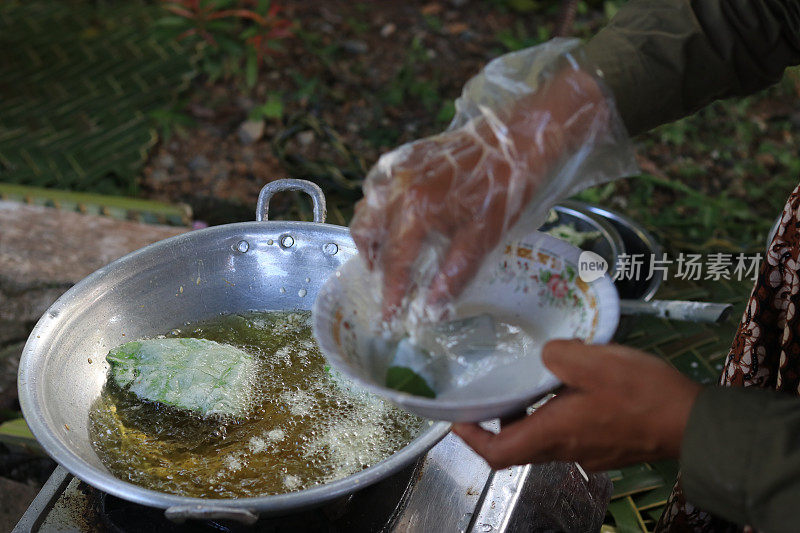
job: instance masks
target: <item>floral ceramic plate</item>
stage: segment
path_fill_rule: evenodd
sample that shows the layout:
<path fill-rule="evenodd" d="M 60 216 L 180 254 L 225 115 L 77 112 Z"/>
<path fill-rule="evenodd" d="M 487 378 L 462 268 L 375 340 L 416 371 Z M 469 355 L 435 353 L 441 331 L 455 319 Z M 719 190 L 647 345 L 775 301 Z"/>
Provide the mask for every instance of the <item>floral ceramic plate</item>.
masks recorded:
<path fill-rule="evenodd" d="M 588 283 L 577 274 L 581 250 L 549 235 L 536 232 L 516 242 L 509 243 L 488 261 L 456 303 L 456 316 L 467 316 L 486 312 L 506 322 L 520 326 L 536 340 L 536 348 L 506 363 L 491 368 L 484 374 L 461 387 L 448 390 L 434 398 L 421 397 L 385 387 L 385 376 L 392 357 L 374 353 L 374 316 L 380 316 L 380 311 L 360 284 L 369 277 L 361 260 L 357 257 L 345 264 L 337 275 L 330 278 L 319 292 L 313 311 L 314 332 L 322 351 L 333 367 L 364 387 L 391 400 L 408 411 L 427 418 L 452 421 L 479 421 L 516 414 L 561 383 L 543 366 L 540 353 L 541 347 L 546 341 L 557 338 L 579 338 L 591 343 L 604 343 L 611 340 L 619 321 L 619 296 L 608 274 Z"/>

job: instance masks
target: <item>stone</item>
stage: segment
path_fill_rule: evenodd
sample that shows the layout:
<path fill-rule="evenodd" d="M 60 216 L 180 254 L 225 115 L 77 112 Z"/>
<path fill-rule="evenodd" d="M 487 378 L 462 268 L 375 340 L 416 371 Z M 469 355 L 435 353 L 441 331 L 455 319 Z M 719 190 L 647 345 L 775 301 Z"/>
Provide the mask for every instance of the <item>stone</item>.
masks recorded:
<path fill-rule="evenodd" d="M 0 201 L 0 311 L 0 409 L 13 409 L 17 398 L 16 377 L 19 359 L 26 340 L 34 324 L 52 303 L 74 284 L 101 267 L 126 254 L 153 242 L 185 232 L 188 228 L 151 225 L 13 202 Z"/>
<path fill-rule="evenodd" d="M 206 170 L 211 166 L 207 158 L 202 154 L 198 154 L 191 159 L 187 165 L 190 170 L 195 172 L 199 171 Z"/>
<path fill-rule="evenodd" d="M 225 165 L 223 166 L 215 167 L 214 174 L 214 180 L 219 181 L 223 181 L 223 182 L 227 181 L 230 175 L 230 165 Z"/>
<path fill-rule="evenodd" d="M 171 181 L 171 177 L 169 173 L 165 170 L 161 168 L 157 168 L 152 171 L 149 176 L 150 181 L 154 183 L 161 184 Z"/>
<path fill-rule="evenodd" d="M 5 478 L 0 477 L 0 531 L 11 531 L 17 523 L 37 494 L 40 489 L 38 485 L 31 485 Z"/>
<path fill-rule="evenodd" d="M 355 40 L 346 40 L 342 45 L 343 49 L 348 52 L 352 54 L 363 54 L 369 51 L 369 47 L 366 42 Z"/>
<path fill-rule="evenodd" d="M 461 41 L 468 42 L 473 42 L 477 40 L 478 36 L 478 35 L 470 30 L 465 30 L 458 35 L 458 37 Z"/>
<path fill-rule="evenodd" d="M 315 139 L 315 135 L 313 131 L 303 131 L 297 135 L 298 142 L 303 146 L 308 146 L 313 143 L 314 139 Z"/>
<path fill-rule="evenodd" d="M 242 161 L 247 165 L 251 165 L 255 162 L 256 158 L 256 154 L 254 148 L 249 146 L 242 149 L 239 154 Z"/>
<path fill-rule="evenodd" d="M 238 108 L 245 112 L 249 112 L 256 106 L 255 101 L 251 98 L 244 96 L 236 96 L 236 104 Z"/>
<path fill-rule="evenodd" d="M 203 125 L 201 131 L 208 136 L 223 139 L 227 138 L 228 134 L 227 130 L 224 129 L 213 124 L 207 124 Z"/>
<path fill-rule="evenodd" d="M 151 225 L 116 219 L 0 200 L 0 304 L 0 320 L 21 323 L 36 321 L 55 299 L 75 283 L 99 268 L 128 253 L 153 242 L 185 232 L 188 228 Z"/>
<path fill-rule="evenodd" d="M 382 27 L 380 31 L 380 35 L 385 38 L 387 38 L 396 32 L 397 26 L 393 23 L 387 23 Z"/>
<path fill-rule="evenodd" d="M 240 142 L 245 145 L 250 145 L 260 140 L 263 135 L 265 126 L 264 120 L 246 120 L 238 128 L 237 132 Z"/>
<path fill-rule="evenodd" d="M 156 166 L 165 169 L 170 170 L 174 168 L 175 164 L 175 157 L 168 153 L 164 153 L 157 157 L 155 162 Z"/>

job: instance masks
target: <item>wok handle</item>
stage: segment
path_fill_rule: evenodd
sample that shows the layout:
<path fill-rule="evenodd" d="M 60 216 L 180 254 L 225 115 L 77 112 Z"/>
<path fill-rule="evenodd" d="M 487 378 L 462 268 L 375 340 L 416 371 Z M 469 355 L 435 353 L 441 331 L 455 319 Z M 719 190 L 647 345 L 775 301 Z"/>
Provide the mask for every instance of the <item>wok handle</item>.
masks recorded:
<path fill-rule="evenodd" d="M 175 506 L 167 508 L 164 513 L 165 517 L 171 521 L 180 524 L 184 523 L 188 519 L 206 520 L 213 519 L 222 519 L 235 521 L 247 525 L 254 525 L 258 520 L 258 515 L 246 509 L 208 505 L 188 505 L 186 506 Z"/>
<path fill-rule="evenodd" d="M 268 221 L 269 203 L 272 197 L 278 192 L 291 191 L 300 191 L 304 192 L 310 196 L 313 204 L 313 218 L 315 223 L 324 223 L 327 215 L 326 206 L 326 201 L 324 193 L 320 187 L 314 183 L 306 180 L 294 179 L 279 179 L 265 185 L 260 191 L 257 203 L 256 214 L 256 221 Z"/>
<path fill-rule="evenodd" d="M 638 300 L 620 300 L 621 314 L 632 315 L 650 315 L 673 320 L 696 322 L 721 323 L 728 319 L 732 310 L 732 304 L 671 300 L 652 300 L 647 302 Z"/>

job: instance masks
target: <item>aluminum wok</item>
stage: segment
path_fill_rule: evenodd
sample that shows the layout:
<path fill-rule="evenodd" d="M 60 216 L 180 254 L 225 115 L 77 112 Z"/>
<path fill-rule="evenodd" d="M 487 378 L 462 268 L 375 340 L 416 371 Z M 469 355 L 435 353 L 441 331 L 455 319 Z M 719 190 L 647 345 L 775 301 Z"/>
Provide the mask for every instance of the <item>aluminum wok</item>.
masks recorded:
<path fill-rule="evenodd" d="M 448 433 L 449 423 L 428 421 L 414 441 L 381 462 L 345 478 L 297 492 L 251 498 L 213 499 L 186 497 L 147 489 L 116 478 L 105 468 L 91 446 L 87 425 L 90 407 L 105 384 L 108 366 L 104 357 L 111 348 L 129 340 L 161 334 L 186 323 L 206 319 L 220 314 L 257 310 L 309 310 L 323 282 L 357 251 L 347 228 L 325 223 L 325 198 L 320 188 L 308 180 L 278 180 L 265 186 L 259 196 L 255 222 L 229 224 L 186 233 L 146 246 L 96 271 L 70 289 L 49 308 L 36 325 L 23 350 L 18 377 L 19 398 L 26 421 L 38 441 L 55 460 L 80 479 L 105 492 L 136 503 L 165 509 L 166 517 L 179 522 L 191 518 L 225 518 L 253 524 L 260 515 L 281 515 L 316 506 L 343 497 L 393 474 L 418 459 Z M 289 222 L 267 221 L 270 197 L 278 191 L 301 190 L 311 195 L 315 222 Z"/>

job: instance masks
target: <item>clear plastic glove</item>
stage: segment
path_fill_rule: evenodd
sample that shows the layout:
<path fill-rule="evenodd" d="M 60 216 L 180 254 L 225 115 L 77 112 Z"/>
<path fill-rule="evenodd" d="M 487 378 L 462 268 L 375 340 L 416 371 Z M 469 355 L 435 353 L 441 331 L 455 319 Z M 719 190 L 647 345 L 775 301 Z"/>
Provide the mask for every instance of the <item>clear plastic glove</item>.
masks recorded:
<path fill-rule="evenodd" d="M 598 74 L 580 66 L 576 40 L 556 39 L 540 46 L 498 57 L 466 85 L 456 104 L 456 116 L 446 132 L 408 144 L 382 156 L 367 177 L 364 187 L 364 199 L 358 203 L 350 231 L 369 269 L 377 273 L 382 290 L 384 319 L 413 308 L 427 321 L 436 321 L 470 281 L 490 252 L 506 237 L 535 230 L 542 223 L 549 208 L 559 200 L 589 186 L 635 172 L 634 154 L 609 92 L 605 90 Z"/>

